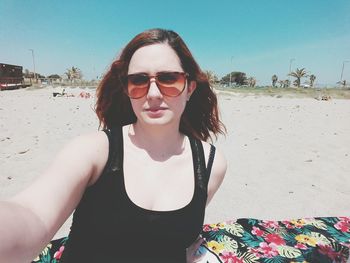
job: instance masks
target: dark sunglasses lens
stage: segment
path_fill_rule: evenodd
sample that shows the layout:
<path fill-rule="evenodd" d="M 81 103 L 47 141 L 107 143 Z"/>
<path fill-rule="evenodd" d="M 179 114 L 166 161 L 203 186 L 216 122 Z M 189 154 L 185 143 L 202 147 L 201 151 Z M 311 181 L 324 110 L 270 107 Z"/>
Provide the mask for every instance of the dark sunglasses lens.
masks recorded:
<path fill-rule="evenodd" d="M 128 78 L 128 86 L 127 90 L 129 97 L 134 98 L 140 98 L 146 95 L 149 81 L 149 77 L 147 75 L 143 74 L 136 74 L 134 75 L 129 75 Z"/>
<path fill-rule="evenodd" d="M 157 77 L 158 77 L 158 81 L 162 84 L 173 84 L 180 80 L 181 80 L 182 76 L 183 75 L 175 72 L 165 72 L 163 73 L 159 73 Z"/>
<path fill-rule="evenodd" d="M 141 74 L 137 74 L 133 75 L 129 75 L 128 78 L 128 84 L 139 86 L 140 85 L 147 85 L 149 78 L 147 75 Z"/>
<path fill-rule="evenodd" d="M 157 79 L 158 85 L 163 95 L 174 97 L 179 96 L 184 89 L 185 85 L 186 78 L 185 78 L 184 74 L 176 72 L 162 72 L 164 73 L 160 73 L 157 75 Z"/>

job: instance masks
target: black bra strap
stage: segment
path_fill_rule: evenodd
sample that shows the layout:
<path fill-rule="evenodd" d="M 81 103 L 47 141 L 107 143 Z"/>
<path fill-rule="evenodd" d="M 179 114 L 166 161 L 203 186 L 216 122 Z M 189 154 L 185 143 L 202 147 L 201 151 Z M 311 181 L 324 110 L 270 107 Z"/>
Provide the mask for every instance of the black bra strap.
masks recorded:
<path fill-rule="evenodd" d="M 211 144 L 209 156 L 207 166 L 207 170 L 208 182 L 210 177 L 210 176 L 213 163 L 215 155 L 216 147 Z"/>

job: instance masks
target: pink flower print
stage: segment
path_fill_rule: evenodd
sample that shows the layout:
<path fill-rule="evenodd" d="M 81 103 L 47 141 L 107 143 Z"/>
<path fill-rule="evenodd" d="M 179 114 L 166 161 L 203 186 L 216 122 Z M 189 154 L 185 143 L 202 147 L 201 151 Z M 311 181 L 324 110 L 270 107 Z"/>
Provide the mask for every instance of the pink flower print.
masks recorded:
<path fill-rule="evenodd" d="M 291 223 L 290 221 L 282 221 L 282 222 L 286 227 L 286 228 L 290 229 L 294 229 L 296 227 L 292 224 Z"/>
<path fill-rule="evenodd" d="M 274 221 L 264 220 L 263 223 L 259 223 L 264 227 L 267 228 L 278 229 L 279 227 L 278 222 Z"/>
<path fill-rule="evenodd" d="M 305 244 L 297 243 L 294 247 L 298 249 L 301 249 L 306 250 L 307 248 L 307 246 Z"/>
<path fill-rule="evenodd" d="M 220 255 L 224 263 L 244 263 L 242 259 L 238 258 L 236 255 L 231 252 L 225 252 Z"/>
<path fill-rule="evenodd" d="M 54 259 L 55 259 L 59 260 L 61 257 L 64 250 L 64 246 L 61 246 L 58 251 L 57 250 L 54 254 Z"/>
<path fill-rule="evenodd" d="M 260 252 L 259 253 L 259 249 L 253 248 L 249 248 L 250 253 L 254 254 L 257 258 L 260 258 L 262 256 Z"/>
<path fill-rule="evenodd" d="M 274 234 L 268 234 L 265 238 L 266 241 L 270 243 L 272 243 L 276 245 L 285 245 L 285 243 L 284 239 L 279 236 L 280 235 Z"/>
<path fill-rule="evenodd" d="M 263 236 L 264 232 L 259 228 L 254 226 L 252 231 L 250 232 L 253 234 L 260 237 Z"/>
<path fill-rule="evenodd" d="M 249 248 L 249 252 L 253 254 L 258 258 L 271 258 L 278 255 L 278 252 L 275 244 L 268 244 L 265 242 L 261 242 L 258 248 Z"/>
<path fill-rule="evenodd" d="M 205 232 L 209 232 L 211 229 L 209 225 L 204 225 L 203 228 L 204 233 Z"/>
<path fill-rule="evenodd" d="M 337 217 L 342 221 L 350 224 L 350 217 Z"/>
<path fill-rule="evenodd" d="M 278 252 L 274 246 L 270 244 L 265 243 L 267 242 L 263 242 L 259 244 L 260 248 L 260 252 L 264 255 L 264 257 L 270 258 L 274 257 L 278 255 Z"/>
<path fill-rule="evenodd" d="M 350 230 L 350 223 L 348 223 L 344 221 L 340 221 L 334 225 L 335 228 L 343 232 L 349 232 Z"/>

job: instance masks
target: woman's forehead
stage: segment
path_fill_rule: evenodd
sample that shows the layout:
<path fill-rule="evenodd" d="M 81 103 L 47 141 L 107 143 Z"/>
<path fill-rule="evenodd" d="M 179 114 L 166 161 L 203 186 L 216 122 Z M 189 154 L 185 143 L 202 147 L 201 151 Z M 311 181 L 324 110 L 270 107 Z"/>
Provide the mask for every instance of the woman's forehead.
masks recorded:
<path fill-rule="evenodd" d="M 183 71 L 180 60 L 176 53 L 168 44 L 164 43 L 155 44 L 142 47 L 135 52 L 132 57 L 129 64 L 128 74 L 137 73 L 137 72 L 154 73 L 161 71 Z"/>

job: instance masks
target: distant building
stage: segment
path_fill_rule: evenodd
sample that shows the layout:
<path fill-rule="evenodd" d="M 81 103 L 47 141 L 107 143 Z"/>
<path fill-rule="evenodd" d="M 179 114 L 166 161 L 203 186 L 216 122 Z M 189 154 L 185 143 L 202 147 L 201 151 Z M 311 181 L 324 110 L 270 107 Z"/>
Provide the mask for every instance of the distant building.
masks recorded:
<path fill-rule="evenodd" d="M 29 85 L 24 83 L 23 72 L 22 73 L 23 68 L 22 66 L 6 64 L 4 63 L 0 63 L 0 90 L 5 90 L 16 89 L 31 86 Z"/>

